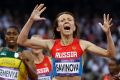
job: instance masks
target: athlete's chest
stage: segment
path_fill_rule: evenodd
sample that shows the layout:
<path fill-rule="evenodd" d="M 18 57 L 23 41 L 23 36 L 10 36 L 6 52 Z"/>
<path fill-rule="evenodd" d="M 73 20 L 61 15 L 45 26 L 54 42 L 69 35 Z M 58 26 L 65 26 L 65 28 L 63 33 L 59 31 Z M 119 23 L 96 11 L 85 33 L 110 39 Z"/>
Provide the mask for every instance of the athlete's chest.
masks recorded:
<path fill-rule="evenodd" d="M 51 72 L 52 70 L 52 66 L 50 60 L 49 61 L 48 57 L 45 56 L 45 57 L 41 63 L 37 64 L 36 65 L 37 74 L 47 74 Z"/>
<path fill-rule="evenodd" d="M 49 59 L 47 59 L 49 58 L 45 56 L 42 62 L 38 64 L 36 64 L 36 69 L 38 76 L 38 80 L 52 80 L 52 66 Z"/>
<path fill-rule="evenodd" d="M 19 56 L 19 52 L 21 52 L 23 50 L 19 48 L 15 51 L 9 51 L 8 48 L 4 47 L 0 52 L 0 58 L 7 57 L 12 58 L 16 58 L 16 60 Z"/>
<path fill-rule="evenodd" d="M 81 48 L 79 44 L 79 40 L 78 39 L 74 39 L 72 43 L 64 46 L 62 45 L 59 39 L 57 40 L 56 40 L 51 52 L 53 58 L 58 59 L 68 59 L 72 58 L 70 59 L 79 58 L 82 54 L 83 53 Z"/>
<path fill-rule="evenodd" d="M 61 59 L 66 58 L 64 59 L 68 59 L 72 58 L 70 59 L 74 58 L 78 58 L 82 55 L 82 51 L 80 47 L 78 46 L 80 45 L 74 44 L 73 45 L 67 46 L 60 46 L 62 45 L 55 46 L 53 51 L 52 52 L 52 57 L 57 59 Z"/>

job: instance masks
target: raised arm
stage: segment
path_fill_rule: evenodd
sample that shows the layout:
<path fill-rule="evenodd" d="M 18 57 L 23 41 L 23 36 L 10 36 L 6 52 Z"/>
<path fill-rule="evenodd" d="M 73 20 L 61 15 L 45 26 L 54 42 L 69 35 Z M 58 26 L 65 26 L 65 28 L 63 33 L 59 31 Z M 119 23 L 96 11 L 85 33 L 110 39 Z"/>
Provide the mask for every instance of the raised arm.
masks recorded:
<path fill-rule="evenodd" d="M 113 41 L 112 38 L 111 34 L 110 27 L 113 25 L 111 21 L 112 21 L 112 18 L 109 18 L 109 14 L 106 16 L 104 13 L 104 21 L 103 26 L 100 22 L 99 25 L 100 25 L 102 29 L 105 33 L 107 37 L 107 41 L 108 47 L 107 45 L 107 50 L 106 50 L 95 45 L 87 41 L 83 41 L 83 43 L 85 43 L 87 47 L 86 48 L 87 50 L 99 55 L 109 57 L 114 57 L 116 52 L 115 46 Z"/>
<path fill-rule="evenodd" d="M 37 48 L 42 47 L 43 47 L 47 48 L 48 46 L 47 47 L 48 40 L 37 40 L 35 41 L 28 39 L 28 34 L 32 25 L 34 21 L 36 21 L 40 20 L 38 21 L 45 20 L 45 18 L 41 17 L 40 16 L 42 12 L 47 8 L 43 6 L 45 5 L 43 4 L 39 4 L 41 5 L 36 5 L 36 6 L 33 11 L 30 17 L 27 22 L 24 26 L 19 35 L 17 41 L 18 44 L 22 46 L 34 48 L 39 47 Z"/>

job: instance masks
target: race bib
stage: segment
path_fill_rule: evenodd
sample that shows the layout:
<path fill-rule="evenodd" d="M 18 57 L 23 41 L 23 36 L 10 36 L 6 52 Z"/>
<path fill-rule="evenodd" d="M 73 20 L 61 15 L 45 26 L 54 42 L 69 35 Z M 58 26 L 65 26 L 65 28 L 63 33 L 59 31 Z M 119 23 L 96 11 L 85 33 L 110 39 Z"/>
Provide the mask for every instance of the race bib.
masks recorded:
<path fill-rule="evenodd" d="M 61 63 L 58 62 L 54 65 L 56 65 L 56 73 L 61 74 L 67 74 L 65 73 L 69 74 L 68 73 L 70 74 L 79 73 L 80 63 L 81 62 L 59 62 Z"/>
<path fill-rule="evenodd" d="M 10 68 L 0 67 L 0 79 L 8 79 L 17 80 L 19 71 L 16 69 Z"/>
<path fill-rule="evenodd" d="M 50 76 L 43 76 L 45 77 L 40 76 L 39 75 L 38 80 L 51 80 Z"/>
<path fill-rule="evenodd" d="M 82 74 L 82 58 L 74 59 L 69 59 L 71 60 L 63 59 L 65 60 L 61 59 L 63 60 L 57 60 L 53 58 L 52 60 L 53 62 L 53 75 L 56 76 L 81 76 Z"/>

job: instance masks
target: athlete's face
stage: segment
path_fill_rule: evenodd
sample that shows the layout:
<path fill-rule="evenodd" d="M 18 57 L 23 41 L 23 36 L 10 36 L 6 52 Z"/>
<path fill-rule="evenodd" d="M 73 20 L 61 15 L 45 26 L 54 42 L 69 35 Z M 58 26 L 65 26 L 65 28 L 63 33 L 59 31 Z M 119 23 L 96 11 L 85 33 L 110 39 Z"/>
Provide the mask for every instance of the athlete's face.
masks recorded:
<path fill-rule="evenodd" d="M 5 39 L 8 45 L 16 45 L 17 44 L 16 41 L 17 43 L 18 34 L 17 30 L 14 28 L 8 28 L 5 35 Z"/>
<path fill-rule="evenodd" d="M 39 54 L 43 52 L 43 50 L 39 48 L 32 48 L 32 52 L 35 54 Z M 39 35 L 33 35 L 31 38 L 31 40 L 35 41 L 36 40 L 42 40 L 42 37 Z"/>
<path fill-rule="evenodd" d="M 66 35 L 73 35 L 73 33 L 75 30 L 76 29 L 74 20 L 73 16 L 72 16 L 69 14 L 61 14 L 63 15 L 59 16 L 57 20 L 58 20 L 58 24 L 57 31 L 59 31 L 61 34 Z"/>
<path fill-rule="evenodd" d="M 117 79 L 118 77 L 120 80 L 120 65 L 118 65 L 113 61 L 109 62 L 108 66 L 109 64 L 109 69 L 112 76 L 113 76 Z"/>

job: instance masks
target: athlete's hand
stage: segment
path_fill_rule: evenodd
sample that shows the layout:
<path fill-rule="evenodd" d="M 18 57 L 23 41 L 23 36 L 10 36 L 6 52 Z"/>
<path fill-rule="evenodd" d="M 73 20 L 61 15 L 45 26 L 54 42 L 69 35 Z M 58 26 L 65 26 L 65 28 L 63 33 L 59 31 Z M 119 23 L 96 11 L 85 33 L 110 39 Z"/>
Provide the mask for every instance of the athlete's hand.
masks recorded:
<path fill-rule="evenodd" d="M 109 14 L 105 15 L 104 13 L 103 20 L 104 20 L 103 24 L 99 23 L 99 24 L 104 32 L 107 33 L 110 31 L 110 27 L 114 24 L 112 22 L 112 18 L 109 17 Z"/>
<path fill-rule="evenodd" d="M 36 5 L 36 6 L 33 11 L 30 17 L 32 20 L 36 21 L 41 20 L 45 20 L 45 18 L 44 17 L 40 17 L 41 13 L 47 8 L 43 6 L 45 5 L 43 4 L 39 4 L 41 5 Z"/>
<path fill-rule="evenodd" d="M 27 60 L 24 54 L 23 53 L 19 53 L 19 57 L 18 58 L 24 62 L 25 64 Z"/>
<path fill-rule="evenodd" d="M 19 54 L 18 58 L 22 60 L 23 55 L 20 51 Z"/>

